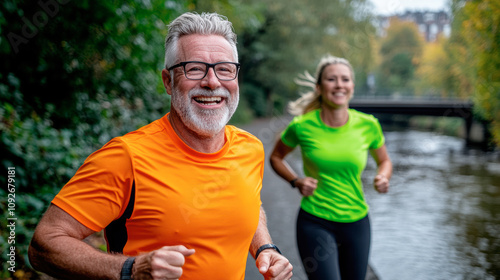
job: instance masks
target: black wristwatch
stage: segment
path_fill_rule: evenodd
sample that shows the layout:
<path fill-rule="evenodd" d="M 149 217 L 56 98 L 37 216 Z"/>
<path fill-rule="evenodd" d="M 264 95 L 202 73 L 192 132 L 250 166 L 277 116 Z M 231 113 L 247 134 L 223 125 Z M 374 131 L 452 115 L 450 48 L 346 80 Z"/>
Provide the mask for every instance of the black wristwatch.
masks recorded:
<path fill-rule="evenodd" d="M 132 279 L 132 268 L 135 261 L 135 257 L 129 257 L 123 264 L 120 276 L 120 280 L 128 280 Z"/>
<path fill-rule="evenodd" d="M 265 244 L 261 246 L 260 246 L 256 252 L 255 257 L 255 259 L 257 259 L 260 253 L 264 250 L 268 249 L 272 249 L 276 250 L 279 254 L 282 254 L 278 247 L 276 245 L 272 244 Z"/>
<path fill-rule="evenodd" d="M 296 179 L 293 179 L 290 181 L 289 182 L 292 187 L 292 188 L 296 188 L 295 183 L 298 179 L 299 178 L 294 178 Z"/>

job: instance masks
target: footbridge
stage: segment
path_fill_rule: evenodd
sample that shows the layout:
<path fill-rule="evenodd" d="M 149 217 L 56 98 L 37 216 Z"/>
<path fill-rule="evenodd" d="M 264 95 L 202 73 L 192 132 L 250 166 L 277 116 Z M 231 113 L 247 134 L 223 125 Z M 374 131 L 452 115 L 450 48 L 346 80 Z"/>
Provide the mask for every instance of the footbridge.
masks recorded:
<path fill-rule="evenodd" d="M 359 111 L 371 114 L 388 114 L 411 115 L 429 116 L 452 117 L 462 118 L 464 120 L 466 136 L 466 144 L 471 146 L 471 130 L 474 119 L 473 108 L 473 104 L 470 100 L 448 99 L 398 98 L 378 98 L 356 97 L 350 101 L 350 107 Z M 490 137 L 486 122 L 478 120 L 483 126 L 484 135 L 482 144 L 487 145 Z"/>

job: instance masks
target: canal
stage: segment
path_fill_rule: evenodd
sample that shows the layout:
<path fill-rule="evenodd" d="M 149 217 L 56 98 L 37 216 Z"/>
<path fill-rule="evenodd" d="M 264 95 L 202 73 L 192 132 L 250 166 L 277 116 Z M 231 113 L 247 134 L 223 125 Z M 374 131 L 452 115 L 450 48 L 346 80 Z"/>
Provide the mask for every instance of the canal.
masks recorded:
<path fill-rule="evenodd" d="M 388 151 L 395 167 L 389 194 L 380 195 L 373 189 L 370 182 L 375 174 L 375 164 L 371 158 L 363 175 L 366 198 L 370 206 L 370 214 L 372 225 L 372 247 L 369 264 L 380 280 L 489 279 L 500 279 L 500 153 L 465 149 L 463 139 L 434 133 L 409 129 L 384 129 Z M 268 226 L 274 240 L 294 265 L 294 279 L 306 279 L 295 245 L 295 219 L 300 199 L 300 195 L 289 187 L 287 183 L 277 177 L 266 162 L 262 200 L 268 216 Z M 261 139 L 265 148 L 267 161 L 276 137 L 290 119 L 284 118 L 275 118 L 242 127 Z M 248 258 L 246 279 L 262 279 L 256 270 L 253 259 Z M 296 151 L 287 159 L 295 170 L 301 172 L 300 154 Z"/>

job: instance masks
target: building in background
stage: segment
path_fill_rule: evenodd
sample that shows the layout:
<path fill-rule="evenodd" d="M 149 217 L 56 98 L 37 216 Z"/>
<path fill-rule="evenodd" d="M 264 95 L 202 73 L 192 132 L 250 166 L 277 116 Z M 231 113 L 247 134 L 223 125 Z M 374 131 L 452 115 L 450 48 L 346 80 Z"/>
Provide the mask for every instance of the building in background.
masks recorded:
<path fill-rule="evenodd" d="M 434 42 L 437 38 L 441 34 L 448 38 L 451 32 L 450 20 L 450 16 L 444 11 L 439 11 L 435 12 L 429 11 L 406 11 L 405 13 L 389 16 L 378 16 L 378 22 L 376 23 L 378 30 L 380 36 L 386 36 L 386 29 L 389 27 L 391 18 L 395 17 L 399 19 L 404 21 L 408 21 L 412 22 L 416 24 L 420 32 L 424 37 L 427 42 Z"/>

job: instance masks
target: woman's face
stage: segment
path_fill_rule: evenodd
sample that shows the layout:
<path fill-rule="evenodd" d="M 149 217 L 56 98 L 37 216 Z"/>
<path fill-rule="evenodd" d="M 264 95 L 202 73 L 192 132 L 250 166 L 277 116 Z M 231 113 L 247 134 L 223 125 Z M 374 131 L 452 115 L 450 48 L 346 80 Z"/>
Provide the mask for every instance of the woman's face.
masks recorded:
<path fill-rule="evenodd" d="M 338 63 L 326 66 L 323 71 L 320 83 L 317 88 L 321 95 L 323 104 L 333 108 L 338 108 L 347 107 L 349 101 L 352 97 L 354 92 L 354 84 L 350 69 L 347 65 Z"/>

